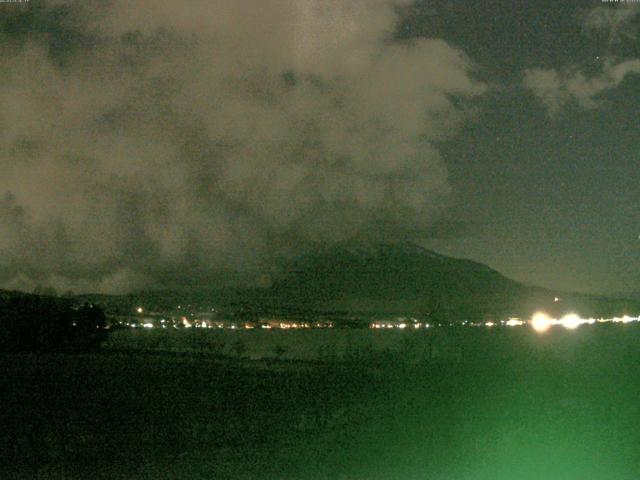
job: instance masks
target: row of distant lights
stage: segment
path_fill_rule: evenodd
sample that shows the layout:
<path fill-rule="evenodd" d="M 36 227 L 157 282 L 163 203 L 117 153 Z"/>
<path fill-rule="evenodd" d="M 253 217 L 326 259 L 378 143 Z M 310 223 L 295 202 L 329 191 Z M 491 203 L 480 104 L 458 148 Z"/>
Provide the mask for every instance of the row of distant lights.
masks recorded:
<path fill-rule="evenodd" d="M 256 325 L 251 323 L 243 323 L 239 325 L 234 323 L 230 324 L 200 320 L 189 321 L 186 317 L 182 317 L 179 323 L 172 323 L 168 325 L 166 319 L 160 319 L 160 327 L 164 329 L 168 327 L 179 328 L 226 329 L 237 330 L 235 329 L 250 330 L 257 328 L 265 329 L 269 330 L 274 328 L 279 329 L 298 329 L 321 328 L 333 328 L 333 322 L 317 322 L 313 323 L 305 322 L 283 322 L 277 323 Z M 136 323 L 125 322 L 124 325 L 133 328 L 141 327 L 147 329 L 152 329 L 157 326 L 152 322 Z"/>
<path fill-rule="evenodd" d="M 389 329 L 396 328 L 400 329 L 411 328 L 418 329 L 423 327 L 428 329 L 432 326 L 426 322 L 425 324 L 419 323 L 408 323 L 402 322 L 404 323 L 388 322 L 374 322 L 370 324 L 370 328 L 375 329 Z"/>
<path fill-rule="evenodd" d="M 567 314 L 558 319 L 552 317 L 543 312 L 537 312 L 528 322 L 534 330 L 541 333 L 545 332 L 554 326 L 561 326 L 569 330 L 573 330 L 584 324 L 592 325 L 596 323 L 621 323 L 625 324 L 640 321 L 640 317 L 633 317 L 626 315 L 620 317 L 616 317 L 608 319 L 582 318 L 578 315 L 574 313 Z M 508 326 L 519 326 L 524 324 L 523 320 L 515 319 L 511 319 L 505 323 Z"/>
<path fill-rule="evenodd" d="M 164 329 L 168 326 L 175 328 L 193 328 L 191 327 L 209 329 L 216 328 L 221 329 L 226 328 L 235 330 L 236 329 L 251 329 L 256 328 L 252 325 L 248 324 L 244 324 L 240 326 L 233 324 L 226 326 L 222 324 L 203 321 L 195 321 L 191 322 L 186 319 L 186 317 L 182 317 L 181 321 L 178 324 L 174 323 L 167 325 L 165 319 L 160 320 L 160 327 Z M 155 324 L 151 322 L 139 323 L 130 323 L 128 322 L 124 325 L 134 328 L 139 326 L 143 328 L 150 329 L 155 328 Z M 263 324 L 262 328 L 271 328 L 271 326 L 264 326 Z"/>
<path fill-rule="evenodd" d="M 542 333 L 554 326 L 561 326 L 569 330 L 573 330 L 584 324 L 592 325 L 596 323 L 625 323 L 640 322 L 640 316 L 632 317 L 628 315 L 608 319 L 582 318 L 573 312 L 558 319 L 554 318 L 543 312 L 536 312 L 529 322 L 516 318 L 511 318 L 506 321 L 495 322 L 489 321 L 482 324 L 463 322 L 464 325 L 493 327 L 497 325 L 502 325 L 510 327 L 522 326 L 528 323 L 536 331 Z M 404 329 L 411 326 L 416 329 L 432 327 L 429 323 L 417 323 L 373 322 L 370 327 L 376 329 L 395 328 Z M 203 328 L 223 328 L 222 324 L 213 325 L 203 322 L 188 322 L 186 317 L 182 317 L 182 326 L 189 328 L 193 326 Z M 282 329 L 294 328 L 308 328 L 312 326 L 305 322 L 298 323 L 282 323 L 277 326 Z M 142 323 L 142 328 L 154 328 L 153 323 Z M 333 327 L 333 324 L 318 324 L 313 327 Z M 244 324 L 244 329 L 253 329 L 252 325 Z M 271 329 L 272 325 L 261 325 L 262 328 Z M 161 322 L 164 329 L 166 327 L 164 318 Z M 136 312 L 142 313 L 143 309 L 139 307 Z M 236 325 L 231 325 L 230 329 L 237 329 Z M 136 324 L 127 324 L 127 325 L 135 328 Z"/>
<path fill-rule="evenodd" d="M 578 315 L 574 313 L 569 313 L 558 319 L 554 318 L 543 312 L 537 312 L 532 316 L 531 320 L 528 321 L 517 318 L 511 318 L 506 321 L 495 322 L 489 321 L 482 324 L 487 327 L 493 327 L 499 325 L 511 327 L 522 326 L 528 324 L 536 331 L 541 333 L 545 332 L 554 326 L 561 326 L 569 330 L 574 330 L 583 324 L 592 325 L 598 323 L 621 323 L 625 324 L 640 321 L 640 317 L 632 317 L 627 315 L 607 319 L 601 318 L 597 319 L 593 318 L 582 318 Z M 474 326 L 479 326 L 476 324 L 468 324 Z"/>
<path fill-rule="evenodd" d="M 558 319 L 554 318 L 542 312 L 538 312 L 528 321 L 517 318 L 511 318 L 505 321 L 489 321 L 482 323 L 478 323 L 465 321 L 461 324 L 464 326 L 479 327 L 483 326 L 488 327 L 502 326 L 513 327 L 522 326 L 528 324 L 536 331 L 542 333 L 554 326 L 561 326 L 569 330 L 573 330 L 584 324 L 592 325 L 596 323 L 621 323 L 625 324 L 640 321 L 640 317 L 632 317 L 627 315 L 608 319 L 582 318 L 573 312 Z M 369 328 L 380 329 L 430 328 L 431 324 L 413 323 L 381 322 L 373 322 Z"/>

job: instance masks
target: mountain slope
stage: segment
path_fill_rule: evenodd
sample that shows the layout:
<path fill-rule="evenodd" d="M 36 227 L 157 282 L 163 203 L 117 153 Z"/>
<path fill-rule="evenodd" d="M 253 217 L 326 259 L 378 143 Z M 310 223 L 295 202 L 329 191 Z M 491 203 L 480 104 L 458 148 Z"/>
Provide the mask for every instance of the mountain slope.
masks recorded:
<path fill-rule="evenodd" d="M 400 310 L 418 312 L 449 311 L 453 309 L 460 313 L 472 309 L 479 304 L 492 303 L 497 310 L 502 310 L 509 305 L 501 305 L 507 300 L 522 294 L 525 287 L 482 264 L 467 260 L 448 257 L 410 243 L 377 244 L 365 243 L 343 243 L 303 255 L 289 264 L 282 275 L 272 284 L 273 297 L 286 303 L 305 304 L 319 308 L 383 312 Z"/>
<path fill-rule="evenodd" d="M 544 288 L 527 286 L 506 277 L 486 265 L 469 260 L 448 257 L 408 242 L 392 243 L 368 243 L 346 242 L 304 254 L 289 263 L 273 284 L 270 297 L 274 304 L 301 306 L 321 310 L 338 310 L 365 313 L 398 313 L 423 315 L 446 320 L 507 318 L 511 316 L 528 317 L 537 310 L 544 310 L 551 314 L 560 315 L 573 311 L 585 315 L 604 316 L 638 310 L 638 303 L 589 295 L 555 292 Z"/>

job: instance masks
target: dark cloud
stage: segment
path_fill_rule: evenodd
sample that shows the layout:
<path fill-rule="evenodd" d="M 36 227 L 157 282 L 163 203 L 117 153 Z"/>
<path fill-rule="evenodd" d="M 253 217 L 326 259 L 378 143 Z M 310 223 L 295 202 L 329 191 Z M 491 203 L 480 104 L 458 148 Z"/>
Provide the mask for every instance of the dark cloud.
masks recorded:
<path fill-rule="evenodd" d="M 599 106 L 598 99 L 602 94 L 618 86 L 629 76 L 640 74 L 640 60 L 636 59 L 614 62 L 606 58 L 602 63 L 602 70 L 598 75 L 588 76 L 574 67 L 560 71 L 553 69 L 532 68 L 524 71 L 524 86 L 534 94 L 544 105 L 551 115 L 555 115 L 562 107 L 571 102 L 576 102 L 581 108 L 595 108 Z"/>
<path fill-rule="evenodd" d="M 602 6 L 580 11 L 579 19 L 586 32 L 592 34 L 605 33 L 612 44 L 627 40 L 637 40 L 637 20 L 640 13 L 640 6 L 635 2 L 615 2 L 615 4 Z"/>
<path fill-rule="evenodd" d="M 375 0 L 236 0 L 161 2 L 151 8 L 143 2 L 93 0 L 34 2 L 15 10 L 2 24 L 0 88 L 0 194 L 8 192 L 0 204 L 0 285 L 22 288 L 37 284 L 80 290 L 119 291 L 175 282 L 208 281 L 230 270 L 250 271 L 264 267 L 272 256 L 316 242 L 352 238 L 422 237 L 441 230 L 449 191 L 446 170 L 437 148 L 467 118 L 466 101 L 483 93 L 485 87 L 472 78 L 472 64 L 461 52 L 439 39 L 393 40 L 398 2 Z"/>
<path fill-rule="evenodd" d="M 583 34 L 604 33 L 608 38 L 609 47 L 606 54 L 597 55 L 591 63 L 591 67 L 596 67 L 594 72 L 585 72 L 583 66 L 573 65 L 562 68 L 529 68 L 524 70 L 523 81 L 524 87 L 532 92 L 544 105 L 552 117 L 569 103 L 574 103 L 582 108 L 589 109 L 599 107 L 600 97 L 621 84 L 628 77 L 632 77 L 640 73 L 640 60 L 634 55 L 624 60 L 618 51 L 622 51 L 620 44 L 625 41 L 635 45 L 637 38 L 635 31 L 640 10 L 639 3 L 618 4 L 578 10 L 577 21 L 583 28 Z"/>

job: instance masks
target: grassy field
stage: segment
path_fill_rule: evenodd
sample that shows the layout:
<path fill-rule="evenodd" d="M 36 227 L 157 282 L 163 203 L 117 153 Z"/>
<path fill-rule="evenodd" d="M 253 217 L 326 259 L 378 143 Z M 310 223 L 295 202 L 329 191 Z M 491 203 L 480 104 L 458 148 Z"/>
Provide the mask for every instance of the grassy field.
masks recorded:
<path fill-rule="evenodd" d="M 367 362 L 367 352 L 332 362 L 261 361 L 222 359 L 202 353 L 166 353 L 114 351 L 89 355 L 0 355 L 0 478 L 53 479 L 305 479 L 571 480 L 575 479 L 620 480 L 640 478 L 640 327 L 633 325 L 595 325 L 568 332 L 557 328 L 542 336 L 523 328 L 501 330 L 455 329 L 438 333 L 448 345 L 456 345 L 460 354 L 406 361 L 400 349 L 392 351 L 386 362 Z M 414 346 L 429 337 L 407 335 L 399 345 Z"/>

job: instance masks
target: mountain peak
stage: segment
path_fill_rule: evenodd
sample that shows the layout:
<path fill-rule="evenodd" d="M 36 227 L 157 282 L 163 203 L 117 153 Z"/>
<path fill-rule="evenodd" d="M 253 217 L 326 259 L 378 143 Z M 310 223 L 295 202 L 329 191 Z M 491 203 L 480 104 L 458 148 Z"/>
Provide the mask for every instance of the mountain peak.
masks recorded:
<path fill-rule="evenodd" d="M 303 303 L 320 308 L 339 307 L 345 310 L 364 311 L 431 311 L 438 305 L 445 305 L 443 311 L 464 304 L 464 311 L 470 311 L 473 306 L 496 296 L 504 297 L 520 290 L 521 285 L 485 265 L 472 261 L 445 256 L 408 241 L 391 242 L 349 241 L 325 246 L 303 254 L 287 264 L 282 273 L 272 286 L 272 292 L 279 301 L 290 303 Z"/>
<path fill-rule="evenodd" d="M 410 241 L 378 242 L 357 240 L 339 242 L 319 249 L 315 254 L 330 255 L 336 255 L 345 254 L 362 259 L 371 259 L 392 256 L 421 257 L 425 257 L 433 259 L 444 259 L 445 257 L 435 252 Z"/>

